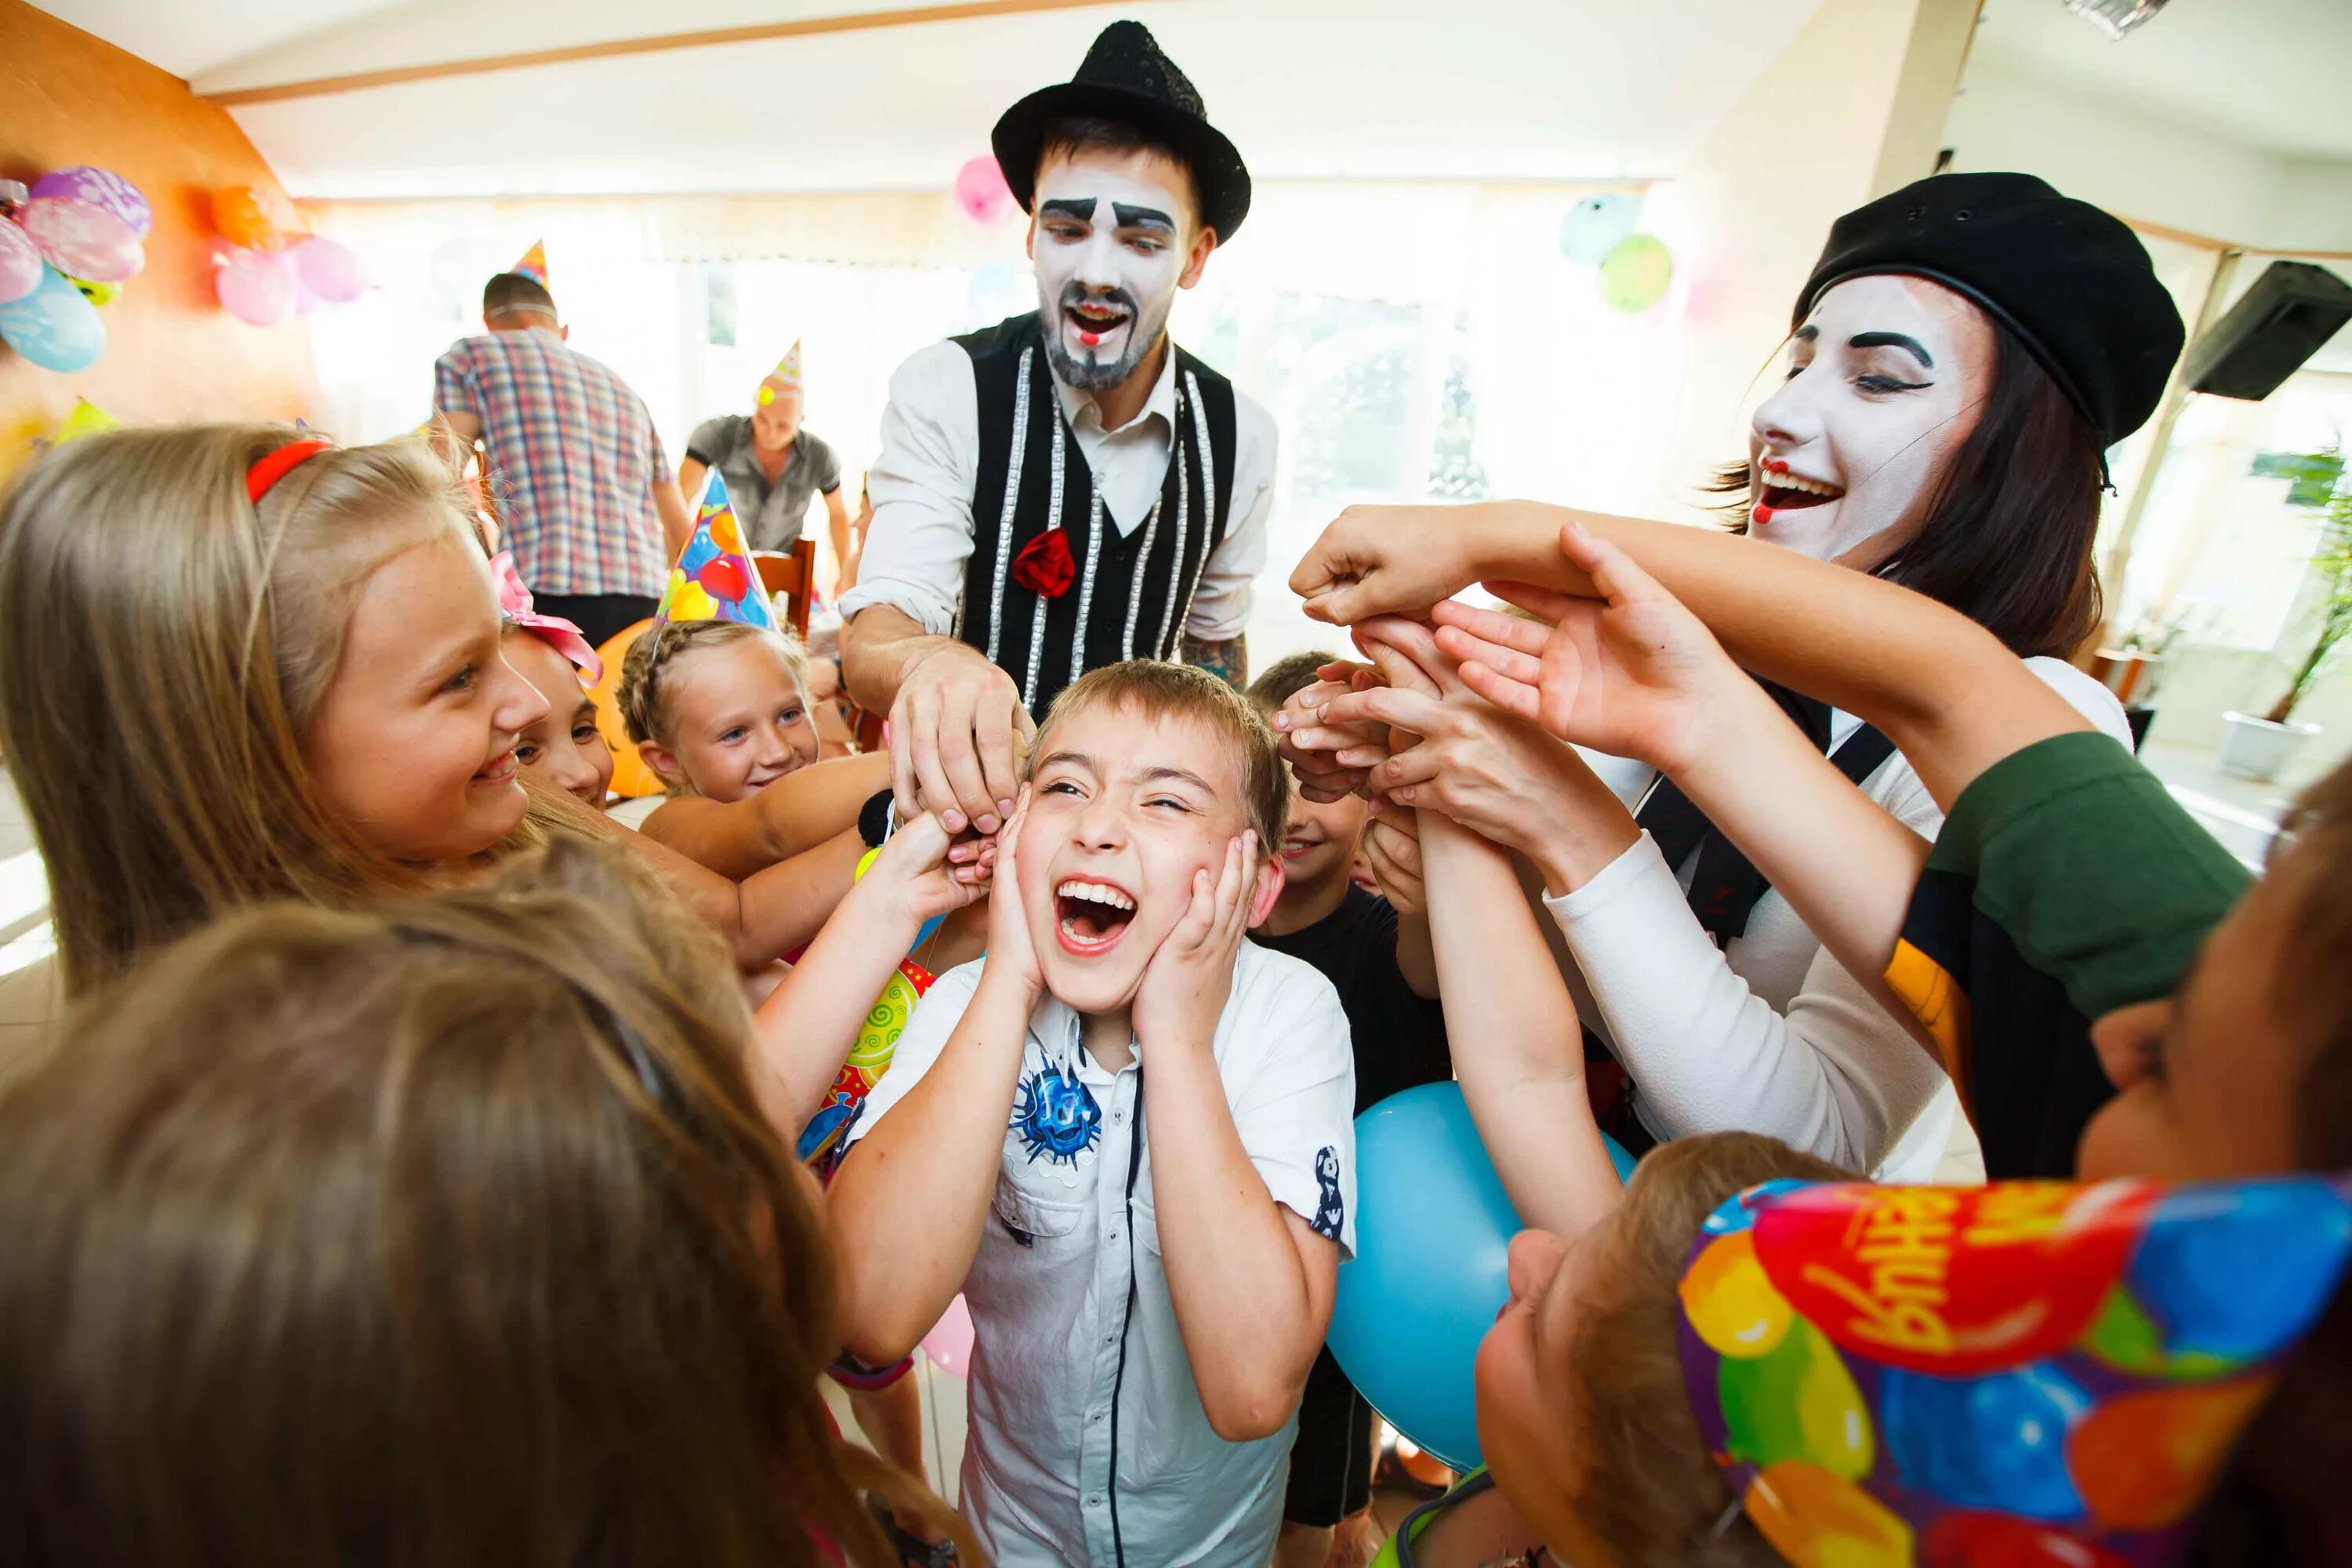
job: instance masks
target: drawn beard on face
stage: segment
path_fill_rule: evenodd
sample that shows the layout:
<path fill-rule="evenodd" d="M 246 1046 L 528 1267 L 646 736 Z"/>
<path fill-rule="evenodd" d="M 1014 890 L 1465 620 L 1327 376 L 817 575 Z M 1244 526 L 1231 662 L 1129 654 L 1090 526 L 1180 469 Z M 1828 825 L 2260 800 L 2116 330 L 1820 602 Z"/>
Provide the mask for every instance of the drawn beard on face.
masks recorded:
<path fill-rule="evenodd" d="M 1172 301 L 1172 291 L 1148 309 L 1139 306 L 1132 294 L 1121 287 L 1097 292 L 1073 279 L 1063 285 L 1056 299 L 1045 299 L 1047 282 L 1040 278 L 1041 308 L 1049 324 L 1046 338 L 1049 360 L 1058 378 L 1076 390 L 1097 393 L 1112 390 L 1129 379 L 1147 352 L 1160 341 Z"/>

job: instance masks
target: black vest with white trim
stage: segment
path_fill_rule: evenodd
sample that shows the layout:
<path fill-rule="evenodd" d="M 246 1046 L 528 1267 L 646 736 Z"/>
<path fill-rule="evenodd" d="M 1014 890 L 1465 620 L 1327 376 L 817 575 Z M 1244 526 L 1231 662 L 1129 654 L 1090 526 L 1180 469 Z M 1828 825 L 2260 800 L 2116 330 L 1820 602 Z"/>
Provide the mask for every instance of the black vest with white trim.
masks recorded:
<path fill-rule="evenodd" d="M 1041 719 L 1057 693 L 1086 670 L 1130 658 L 1174 658 L 1203 566 L 1230 525 L 1236 405 L 1231 383 L 1171 343 L 1176 363 L 1176 408 L 1170 464 L 1160 498 L 1142 526 L 1123 533 L 1100 503 L 1088 464 L 1067 425 L 1048 363 L 1035 311 L 955 341 L 971 359 L 977 396 L 979 449 L 972 508 L 974 540 L 954 634 L 1012 674 L 1032 715 Z M 1066 530 L 1076 576 L 1065 594 L 1050 598 L 1021 586 L 1011 576 L 1012 561 L 1034 539 L 1055 528 Z"/>

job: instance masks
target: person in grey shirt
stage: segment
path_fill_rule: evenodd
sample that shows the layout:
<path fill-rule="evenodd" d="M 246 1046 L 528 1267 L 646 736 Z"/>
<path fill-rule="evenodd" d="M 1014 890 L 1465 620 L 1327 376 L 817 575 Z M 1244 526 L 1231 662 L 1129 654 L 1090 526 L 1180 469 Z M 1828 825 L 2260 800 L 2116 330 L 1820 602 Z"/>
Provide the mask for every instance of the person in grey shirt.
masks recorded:
<path fill-rule="evenodd" d="M 850 521 L 841 492 L 840 463 L 831 447 L 801 426 L 804 407 L 800 344 L 796 343 L 761 384 L 751 415 L 725 415 L 705 421 L 692 432 L 679 470 L 680 489 L 691 506 L 700 492 L 706 469 L 717 468 L 754 551 L 789 551 L 799 541 L 811 496 L 823 494 L 827 507 L 829 537 L 835 563 L 846 560 Z"/>

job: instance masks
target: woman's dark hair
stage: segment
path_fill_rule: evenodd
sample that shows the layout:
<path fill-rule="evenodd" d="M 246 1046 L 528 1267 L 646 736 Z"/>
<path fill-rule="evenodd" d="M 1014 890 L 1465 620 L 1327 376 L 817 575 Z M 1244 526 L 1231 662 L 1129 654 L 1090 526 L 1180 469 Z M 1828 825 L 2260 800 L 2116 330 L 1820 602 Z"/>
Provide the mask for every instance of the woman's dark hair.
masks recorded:
<path fill-rule="evenodd" d="M 2100 589 L 2092 556 L 2100 511 L 2101 449 L 2088 424 L 2020 340 L 2000 322 L 1990 320 L 1995 353 L 1991 382 L 1977 420 L 1931 492 L 1920 529 L 1872 573 L 1949 605 L 1987 628 L 2020 657 L 2070 656 L 2095 630 L 2101 614 Z M 1723 467 L 1706 489 L 1708 493 L 1739 498 L 1724 505 L 1737 532 L 1747 531 L 1749 467 L 1744 462 Z"/>

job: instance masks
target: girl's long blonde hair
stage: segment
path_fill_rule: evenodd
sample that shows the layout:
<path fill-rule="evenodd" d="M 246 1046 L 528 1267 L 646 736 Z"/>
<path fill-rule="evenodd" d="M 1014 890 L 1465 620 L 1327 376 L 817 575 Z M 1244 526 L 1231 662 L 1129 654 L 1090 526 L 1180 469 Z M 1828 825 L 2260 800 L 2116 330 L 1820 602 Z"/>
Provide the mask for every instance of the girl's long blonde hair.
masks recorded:
<path fill-rule="evenodd" d="M 279 895 L 333 904 L 415 884 L 423 874 L 371 852 L 320 801 L 300 741 L 338 668 L 351 611 L 366 577 L 391 556 L 447 533 L 468 537 L 465 500 L 453 477 L 418 440 L 327 450 L 295 466 L 256 504 L 247 499 L 246 474 L 256 459 L 305 435 L 283 425 L 225 425 L 112 432 L 60 447 L 20 475 L 0 499 L 0 737 L 47 867 L 66 985 L 76 993 L 226 909 Z"/>
<path fill-rule="evenodd" d="M 816 1190 L 760 1113 L 743 1063 L 751 1022 L 730 966 L 711 935 L 614 852 L 566 840 L 509 860 L 486 886 L 351 911 L 278 903 L 230 915 L 83 1000 L 37 1065 L 0 1089 L 0 1516 L 12 1563 L 282 1564 L 815 1568 L 827 1540 L 856 1568 L 895 1563 L 858 1491 L 921 1518 L 979 1563 L 974 1542 L 917 1481 L 846 1446 L 830 1426 L 817 1389 L 837 1343 L 832 1269 Z"/>

